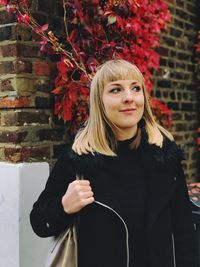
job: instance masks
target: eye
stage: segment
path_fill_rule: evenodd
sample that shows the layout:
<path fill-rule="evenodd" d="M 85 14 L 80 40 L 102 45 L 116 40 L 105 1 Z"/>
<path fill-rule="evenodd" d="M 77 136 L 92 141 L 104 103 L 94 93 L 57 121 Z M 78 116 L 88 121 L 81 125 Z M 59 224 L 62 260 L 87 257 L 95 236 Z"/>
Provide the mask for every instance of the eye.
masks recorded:
<path fill-rule="evenodd" d="M 137 92 L 141 91 L 141 87 L 139 86 L 133 86 L 132 89 L 133 91 Z"/>
<path fill-rule="evenodd" d="M 122 90 L 118 87 L 114 87 L 116 88 L 112 88 L 110 91 L 110 92 L 115 94 L 121 91 Z"/>

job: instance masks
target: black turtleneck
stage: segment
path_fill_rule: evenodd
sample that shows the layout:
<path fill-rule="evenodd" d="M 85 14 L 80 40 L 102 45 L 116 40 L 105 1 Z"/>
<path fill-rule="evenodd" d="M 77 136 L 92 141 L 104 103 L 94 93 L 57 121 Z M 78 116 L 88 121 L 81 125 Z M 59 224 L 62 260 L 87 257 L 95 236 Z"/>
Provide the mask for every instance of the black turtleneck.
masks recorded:
<path fill-rule="evenodd" d="M 129 144 L 133 140 L 131 139 L 123 141 L 119 141 L 118 144 L 117 153 L 118 157 L 112 160 L 111 163 L 110 168 L 115 168 L 115 176 L 109 178 L 114 179 L 115 189 L 115 197 L 118 201 L 119 212 L 122 216 L 127 224 L 129 231 L 130 264 L 130 267 L 145 267 L 149 266 L 147 251 L 146 236 L 146 230 L 145 224 L 146 220 L 147 192 L 147 176 L 140 160 L 138 151 L 129 148 Z"/>

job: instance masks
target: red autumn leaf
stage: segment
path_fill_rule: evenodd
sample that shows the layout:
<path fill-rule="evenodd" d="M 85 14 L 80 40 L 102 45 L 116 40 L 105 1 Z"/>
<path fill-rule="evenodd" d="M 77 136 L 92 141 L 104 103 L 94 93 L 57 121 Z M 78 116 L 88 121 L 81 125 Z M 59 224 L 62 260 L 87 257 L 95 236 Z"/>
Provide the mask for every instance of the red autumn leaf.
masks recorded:
<path fill-rule="evenodd" d="M 110 10 L 106 10 L 103 14 L 103 16 L 107 16 L 115 14 L 114 13 L 114 12 Z"/>
<path fill-rule="evenodd" d="M 47 38 L 42 38 L 41 42 L 40 40 L 40 46 L 41 44 L 40 50 L 45 52 L 46 50 L 46 46 L 48 42 Z"/>
<path fill-rule="evenodd" d="M 80 78 L 80 80 L 82 83 L 83 84 L 87 84 L 88 82 L 88 76 L 86 76 L 86 75 L 83 71 Z"/>
<path fill-rule="evenodd" d="M 60 93 L 63 91 L 62 87 L 58 87 L 54 89 L 53 90 L 52 92 L 56 95 L 62 94 Z"/>
<path fill-rule="evenodd" d="M 41 28 L 41 29 L 43 32 L 47 30 L 49 26 L 49 24 L 44 24 Z"/>
<path fill-rule="evenodd" d="M 28 25 L 30 20 L 31 20 L 31 17 L 26 14 L 20 15 L 22 14 L 18 15 L 17 16 L 18 22 L 21 23 Z"/>
<path fill-rule="evenodd" d="M 66 94 L 63 99 L 63 116 L 64 122 L 70 121 L 72 118 L 72 102 L 68 96 L 67 94 Z"/>
<path fill-rule="evenodd" d="M 131 26 L 129 22 L 128 24 L 126 20 L 124 24 L 124 21 L 123 20 L 120 16 L 116 16 L 117 24 L 119 27 L 123 29 L 125 24 L 127 26 L 125 26 L 127 29 L 129 24 Z"/>
<path fill-rule="evenodd" d="M 8 0 L 0 0 L 0 5 L 2 5 L 3 6 L 8 4 Z"/>
<path fill-rule="evenodd" d="M 87 87 L 83 87 L 83 85 L 80 89 L 80 93 L 83 95 L 89 96 L 87 95 L 89 95 L 89 91 Z"/>
<path fill-rule="evenodd" d="M 84 23 L 83 16 L 84 18 L 83 12 L 83 8 L 80 0 L 74 0 L 74 4 L 76 9 L 77 15 L 79 18 L 81 23 Z"/>
<path fill-rule="evenodd" d="M 15 13 L 16 12 L 16 8 L 11 5 L 7 5 L 6 7 L 6 11 L 10 13 Z"/>
<path fill-rule="evenodd" d="M 65 60 L 64 56 L 61 60 L 61 62 L 60 60 L 57 64 L 57 67 L 59 71 L 61 74 L 65 74 L 70 71 L 71 71 L 71 67 L 68 66 L 66 61 Z"/>
<path fill-rule="evenodd" d="M 63 108 L 62 104 L 60 100 L 56 95 L 55 97 L 55 101 L 54 112 L 56 115 L 59 114 L 59 113 Z"/>

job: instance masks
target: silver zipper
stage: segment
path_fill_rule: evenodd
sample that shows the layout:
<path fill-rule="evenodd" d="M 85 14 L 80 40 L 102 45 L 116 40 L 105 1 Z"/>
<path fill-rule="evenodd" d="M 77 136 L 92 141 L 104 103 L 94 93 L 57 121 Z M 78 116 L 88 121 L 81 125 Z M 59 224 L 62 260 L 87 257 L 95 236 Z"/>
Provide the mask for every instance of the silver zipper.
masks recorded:
<path fill-rule="evenodd" d="M 172 233 L 172 241 L 173 255 L 174 263 L 174 267 L 176 267 L 176 263 L 175 250 L 174 236 Z"/>
<path fill-rule="evenodd" d="M 129 235 L 128 228 L 125 222 L 121 216 L 113 209 L 109 206 L 105 204 L 98 201 L 95 201 L 95 203 L 100 205 L 106 208 L 107 208 L 113 212 L 119 217 L 123 224 L 125 228 L 126 232 L 126 242 L 127 258 L 127 267 L 129 267 L 129 242 L 128 244 L 129 239 Z"/>

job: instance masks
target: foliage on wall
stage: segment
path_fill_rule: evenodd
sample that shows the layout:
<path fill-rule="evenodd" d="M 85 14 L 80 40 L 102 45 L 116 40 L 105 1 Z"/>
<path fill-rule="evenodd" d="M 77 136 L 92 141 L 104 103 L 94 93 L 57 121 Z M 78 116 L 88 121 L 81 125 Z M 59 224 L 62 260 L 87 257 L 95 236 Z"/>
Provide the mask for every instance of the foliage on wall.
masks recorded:
<path fill-rule="evenodd" d="M 71 121 L 72 131 L 73 131 L 88 118 L 88 107 L 89 85 L 97 67 L 106 60 L 113 58 L 122 58 L 127 60 L 136 64 L 144 75 L 147 88 L 150 95 L 152 91 L 152 84 L 151 77 L 153 71 L 158 69 L 159 65 L 159 55 L 155 50 L 160 45 L 160 34 L 162 30 L 167 30 L 167 24 L 170 20 L 170 15 L 165 0 L 77 0 L 63 0 L 64 18 L 64 22 L 66 34 L 64 43 L 61 43 L 52 31 L 48 31 L 49 25 L 47 24 L 40 26 L 31 14 L 28 0 L 0 0 L 0 5 L 6 6 L 7 11 L 16 14 L 19 23 L 25 24 L 33 29 L 33 31 L 41 37 L 41 50 L 48 53 L 56 53 L 60 55 L 60 59 L 57 64 L 58 74 L 55 80 L 55 88 L 53 92 L 55 96 L 55 107 L 54 111 L 57 116 L 65 122 Z M 158 100 L 152 97 L 151 102 L 153 108 L 160 122 L 166 125 L 171 125 L 171 112 L 166 106 Z"/>

